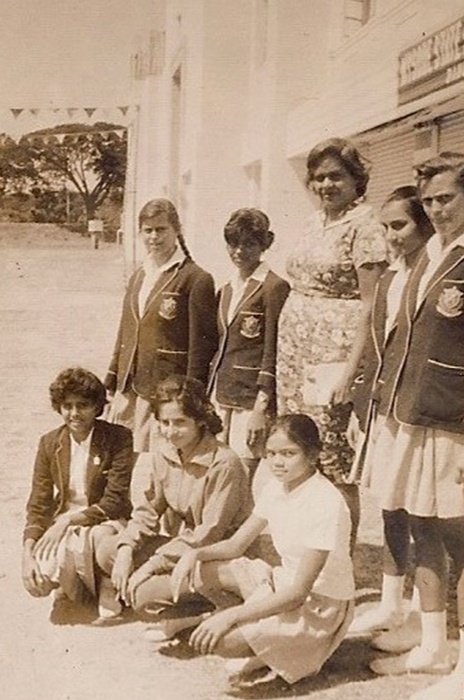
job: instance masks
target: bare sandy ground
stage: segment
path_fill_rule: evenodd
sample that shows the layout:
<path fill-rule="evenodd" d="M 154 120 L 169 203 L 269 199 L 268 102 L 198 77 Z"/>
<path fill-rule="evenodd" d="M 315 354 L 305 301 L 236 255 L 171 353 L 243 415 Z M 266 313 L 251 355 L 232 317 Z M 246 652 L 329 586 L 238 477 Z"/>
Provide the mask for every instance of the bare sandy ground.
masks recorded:
<path fill-rule="evenodd" d="M 278 680 L 239 692 L 230 690 L 221 659 L 194 657 L 185 642 L 170 643 L 158 649 L 143 640 L 144 623 L 138 621 L 104 629 L 82 624 L 53 624 L 49 619 L 51 599 L 32 599 L 22 588 L 20 576 L 21 533 L 33 459 L 39 436 L 60 422 L 48 405 L 47 387 L 55 374 L 67 366 L 80 364 L 103 376 L 110 355 L 123 291 L 123 264 L 121 251 L 110 245 L 94 252 L 88 241 L 52 235 L 50 245 L 37 235 L 36 227 L 26 237 L 15 234 L 13 246 L 4 243 L 5 224 L 0 234 L 0 361 L 2 384 L 0 407 L 0 509 L 2 526 L 0 533 L 0 697 L 4 700 L 176 700 L 210 700 L 234 697 L 274 699 L 296 697 L 318 700 L 341 699 L 407 698 L 411 692 L 432 682 L 426 675 L 418 678 L 374 679 L 367 666 L 373 655 L 365 641 L 347 640 L 316 679 L 307 679 L 290 688 Z M 357 559 L 358 576 L 366 590 L 378 584 L 379 578 L 371 569 L 378 564 L 378 514 L 366 500 Z"/>

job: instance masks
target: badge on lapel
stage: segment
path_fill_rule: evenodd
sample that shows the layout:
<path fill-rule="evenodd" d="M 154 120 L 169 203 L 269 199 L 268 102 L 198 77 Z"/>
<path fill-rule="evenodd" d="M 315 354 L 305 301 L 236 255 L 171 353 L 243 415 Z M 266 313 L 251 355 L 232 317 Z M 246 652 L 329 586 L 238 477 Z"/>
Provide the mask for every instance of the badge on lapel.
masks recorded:
<path fill-rule="evenodd" d="M 262 314 L 243 313 L 241 322 L 240 331 L 241 335 L 247 338 L 251 339 L 259 337 L 261 330 L 261 318 Z"/>
<path fill-rule="evenodd" d="M 437 302 L 436 309 L 441 315 L 449 318 L 453 318 L 461 315 L 464 310 L 464 294 L 456 285 L 444 288 L 441 292 Z"/>
<path fill-rule="evenodd" d="M 166 320 L 174 320 L 177 315 L 177 301 L 175 297 L 170 295 L 163 295 L 160 305 L 159 310 L 159 315 Z"/>

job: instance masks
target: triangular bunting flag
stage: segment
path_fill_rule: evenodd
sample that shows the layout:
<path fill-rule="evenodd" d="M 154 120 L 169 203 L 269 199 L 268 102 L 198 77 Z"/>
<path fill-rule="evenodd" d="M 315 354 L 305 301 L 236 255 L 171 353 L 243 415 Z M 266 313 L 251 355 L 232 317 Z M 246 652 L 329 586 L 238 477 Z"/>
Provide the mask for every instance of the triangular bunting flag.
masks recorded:
<path fill-rule="evenodd" d="M 39 114 L 40 110 L 37 108 L 30 108 L 29 111 L 30 114 L 34 116 L 37 116 Z"/>
<path fill-rule="evenodd" d="M 61 110 L 61 108 L 57 107 L 56 108 L 52 108 L 52 112 L 56 114 L 60 112 Z"/>
<path fill-rule="evenodd" d="M 54 135 L 56 139 L 57 139 L 59 144 L 62 144 L 66 135 L 67 134 L 61 133 L 57 133 Z"/>
<path fill-rule="evenodd" d="M 84 108 L 84 110 L 90 119 L 96 110 L 96 108 Z"/>
<path fill-rule="evenodd" d="M 78 108 L 67 108 L 66 110 L 69 117 L 70 118 L 71 118 L 78 112 Z"/>
<path fill-rule="evenodd" d="M 16 119 L 24 110 L 23 108 L 15 109 L 16 108 L 11 108 L 10 110 L 14 117 Z"/>
<path fill-rule="evenodd" d="M 128 106 L 119 106 L 118 108 L 123 115 L 126 116 L 127 112 L 128 112 L 129 108 Z"/>

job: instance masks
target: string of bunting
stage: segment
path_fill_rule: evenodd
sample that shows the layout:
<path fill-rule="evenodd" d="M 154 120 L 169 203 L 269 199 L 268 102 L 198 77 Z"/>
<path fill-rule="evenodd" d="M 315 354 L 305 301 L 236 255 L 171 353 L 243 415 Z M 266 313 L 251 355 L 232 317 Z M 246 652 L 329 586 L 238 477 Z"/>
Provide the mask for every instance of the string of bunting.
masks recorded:
<path fill-rule="evenodd" d="M 62 114 L 66 114 L 69 119 L 75 118 L 78 113 L 83 111 L 89 119 L 93 116 L 96 111 L 102 109 L 108 109 L 110 108 L 98 107 L 35 107 L 31 108 L 23 107 L 9 107 L 9 111 L 14 118 L 17 119 L 22 115 L 27 114 L 35 117 L 45 113 L 46 112 L 51 112 L 56 115 Z M 131 109 L 137 108 L 137 106 L 123 105 L 109 109 L 117 110 L 122 116 L 126 117 Z"/>

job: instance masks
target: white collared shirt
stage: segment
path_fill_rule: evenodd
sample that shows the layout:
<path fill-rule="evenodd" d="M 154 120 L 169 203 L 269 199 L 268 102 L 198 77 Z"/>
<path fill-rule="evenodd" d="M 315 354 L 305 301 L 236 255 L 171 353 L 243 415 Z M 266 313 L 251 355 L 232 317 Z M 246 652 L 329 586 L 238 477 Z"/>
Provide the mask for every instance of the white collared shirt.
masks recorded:
<path fill-rule="evenodd" d="M 156 282 L 163 272 L 167 271 L 172 267 L 183 262 L 185 258 L 185 255 L 177 245 L 170 259 L 158 267 L 151 257 L 147 257 L 143 263 L 143 267 L 145 275 L 139 292 L 138 302 L 141 315 L 144 311 L 147 300 Z"/>
<path fill-rule="evenodd" d="M 417 298 L 416 309 L 420 306 L 425 295 L 425 291 L 428 284 L 433 275 L 441 263 L 452 249 L 458 246 L 464 246 L 464 233 L 463 233 L 446 246 L 443 246 L 442 239 L 438 234 L 434 234 L 430 239 L 426 245 L 426 249 L 429 262 L 420 280 Z"/>
<path fill-rule="evenodd" d="M 79 444 L 70 433 L 70 447 L 71 451 L 70 462 L 69 495 L 67 505 L 69 510 L 75 510 L 89 506 L 86 491 L 86 485 L 87 469 L 90 453 L 90 449 L 93 432 L 93 429 L 86 439 Z"/>
<path fill-rule="evenodd" d="M 230 281 L 232 292 L 230 303 L 227 316 L 228 323 L 230 324 L 235 314 L 236 309 L 244 294 L 246 286 L 250 280 L 252 280 L 263 283 L 269 271 L 268 263 L 261 262 L 251 275 L 244 281 L 239 274 L 235 275 Z"/>

